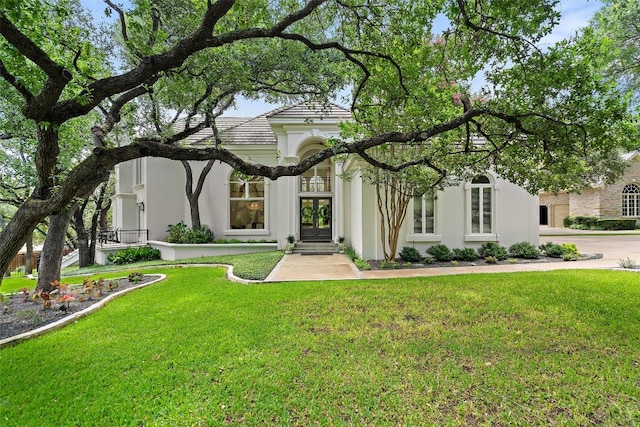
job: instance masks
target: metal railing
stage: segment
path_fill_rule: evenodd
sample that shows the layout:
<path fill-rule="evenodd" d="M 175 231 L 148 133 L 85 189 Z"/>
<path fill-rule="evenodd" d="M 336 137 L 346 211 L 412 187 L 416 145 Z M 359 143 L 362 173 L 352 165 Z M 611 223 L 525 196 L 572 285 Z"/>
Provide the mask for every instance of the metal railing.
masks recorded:
<path fill-rule="evenodd" d="M 99 247 L 111 246 L 143 245 L 147 243 L 148 237 L 148 230 L 146 229 L 125 230 L 119 229 L 115 229 L 111 230 L 100 230 L 98 233 L 98 241 L 97 243 Z"/>

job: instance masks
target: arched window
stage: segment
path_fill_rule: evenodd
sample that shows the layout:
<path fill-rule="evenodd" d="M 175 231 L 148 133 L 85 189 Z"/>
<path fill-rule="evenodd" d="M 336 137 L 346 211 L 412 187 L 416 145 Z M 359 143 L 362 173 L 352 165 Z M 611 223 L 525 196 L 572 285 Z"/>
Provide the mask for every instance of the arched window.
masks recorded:
<path fill-rule="evenodd" d="M 236 171 L 231 174 L 229 182 L 229 221 L 231 229 L 265 229 L 265 178 L 257 176 L 246 176 Z"/>
<path fill-rule="evenodd" d="M 332 165 L 330 160 L 325 160 L 301 174 L 299 178 L 300 192 L 305 193 L 309 192 L 312 193 L 328 193 L 332 191 Z M 305 154 L 304 159 L 316 153 L 320 150 L 315 150 Z"/>
<path fill-rule="evenodd" d="M 640 216 L 640 187 L 635 184 L 628 184 L 623 188 L 622 195 L 622 216 L 627 217 L 636 217 Z"/>
<path fill-rule="evenodd" d="M 470 206 L 471 234 L 488 234 L 493 233 L 493 190 L 491 182 L 487 176 L 479 175 L 472 179 L 470 187 Z"/>

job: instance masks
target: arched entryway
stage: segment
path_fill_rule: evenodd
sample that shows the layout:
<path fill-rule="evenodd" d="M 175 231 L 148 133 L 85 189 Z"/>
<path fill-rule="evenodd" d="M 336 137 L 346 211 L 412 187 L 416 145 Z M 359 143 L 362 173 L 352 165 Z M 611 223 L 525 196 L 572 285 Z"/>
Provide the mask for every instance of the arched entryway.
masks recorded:
<path fill-rule="evenodd" d="M 332 241 L 333 235 L 333 166 L 330 160 L 326 160 L 311 168 L 300 176 L 298 182 L 299 224 L 299 235 L 301 241 L 322 242 Z M 318 152 L 320 148 L 309 147 L 301 155 L 301 160 Z"/>

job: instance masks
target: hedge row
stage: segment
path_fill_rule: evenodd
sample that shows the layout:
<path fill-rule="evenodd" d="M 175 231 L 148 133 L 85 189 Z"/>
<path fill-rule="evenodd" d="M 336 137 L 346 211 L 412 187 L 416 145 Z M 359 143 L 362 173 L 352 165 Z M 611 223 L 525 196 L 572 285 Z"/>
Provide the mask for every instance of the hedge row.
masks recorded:
<path fill-rule="evenodd" d="M 634 230 L 636 227 L 636 219 L 603 219 L 591 216 L 567 216 L 563 222 L 565 227 L 574 229 L 589 230 Z"/>

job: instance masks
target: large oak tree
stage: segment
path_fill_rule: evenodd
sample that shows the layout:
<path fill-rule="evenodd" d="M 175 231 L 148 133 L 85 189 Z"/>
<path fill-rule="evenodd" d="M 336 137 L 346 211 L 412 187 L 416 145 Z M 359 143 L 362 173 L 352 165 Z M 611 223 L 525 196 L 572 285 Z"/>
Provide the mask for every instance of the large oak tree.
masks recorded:
<path fill-rule="evenodd" d="M 116 20 L 117 32 L 112 36 L 113 48 L 107 52 L 95 48 L 87 29 L 74 23 L 74 10 L 66 0 L 2 0 L 0 12 L 0 76 L 21 98 L 20 113 L 37 127 L 36 186 L 0 235 L 0 271 L 4 270 L 35 224 L 50 215 L 62 214 L 78 199 L 91 193 L 115 164 L 143 156 L 154 156 L 177 160 L 218 160 L 248 175 L 260 175 L 271 178 L 299 174 L 315 164 L 337 155 L 356 155 L 372 165 L 391 171 L 417 166 L 430 168 L 438 174 L 459 176 L 490 167 L 503 177 L 534 191 L 580 187 L 587 181 L 620 174 L 619 150 L 629 143 L 632 130 L 624 98 L 592 68 L 592 60 L 602 53 L 599 46 L 573 40 L 541 50 L 537 44 L 559 20 L 554 0 L 483 0 L 390 0 L 377 4 L 362 0 L 213 1 L 171 2 L 164 0 L 133 0 L 128 11 L 107 0 L 104 6 Z M 216 141 L 202 149 L 180 144 L 185 138 L 207 126 L 213 126 L 216 108 L 238 95 L 273 100 L 327 100 L 344 87 L 352 89 L 352 123 L 345 125 L 343 139 L 330 141 L 327 148 L 295 165 L 269 167 L 245 162 Z M 66 143 L 60 131 L 80 118 L 97 111 L 103 119 L 92 128 L 96 146 L 92 154 L 71 169 L 60 172 L 60 157 Z M 387 144 L 402 144 L 415 147 L 415 155 L 395 162 L 376 158 L 372 148 Z M 144 97 L 154 97 L 165 111 L 181 111 L 185 125 L 178 133 L 171 129 L 172 118 L 142 106 Z M 134 132 L 130 145 L 114 146 L 109 139 L 116 132 Z M 144 124 L 155 123 L 150 114 L 167 125 L 158 129 Z M 471 82 L 480 77 L 482 88 L 472 93 Z"/>

